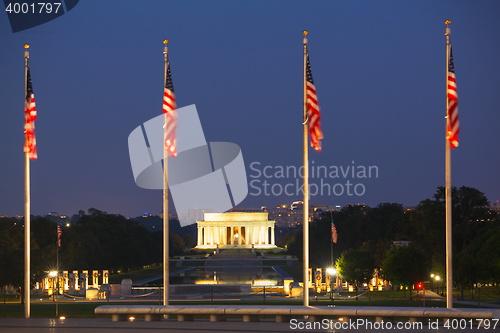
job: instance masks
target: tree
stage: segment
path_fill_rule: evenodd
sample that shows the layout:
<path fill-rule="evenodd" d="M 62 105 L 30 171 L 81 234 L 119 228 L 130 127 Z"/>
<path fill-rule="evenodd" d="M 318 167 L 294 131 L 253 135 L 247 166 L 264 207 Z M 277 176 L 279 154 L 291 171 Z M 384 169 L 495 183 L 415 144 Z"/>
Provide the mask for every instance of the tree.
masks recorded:
<path fill-rule="evenodd" d="M 15 218 L 0 218 L 0 286 L 11 285 L 17 288 L 23 286 L 24 256 L 24 235 L 23 224 Z"/>
<path fill-rule="evenodd" d="M 61 239 L 61 247 L 59 251 L 59 264 L 60 270 L 83 269 L 108 269 L 112 272 L 120 270 L 125 271 L 132 269 L 139 269 L 146 265 L 160 262 L 162 257 L 162 242 L 155 242 L 151 233 L 137 222 L 120 215 L 107 213 L 91 207 L 86 214 L 80 210 L 80 219 L 69 227 L 63 227 Z M 54 225 L 52 233 L 52 237 L 56 237 L 56 230 Z M 56 238 L 52 238 L 51 244 L 55 244 Z"/>
<path fill-rule="evenodd" d="M 485 280 L 490 282 L 499 283 L 500 281 L 500 246 L 499 248 L 500 240 L 500 227 L 495 230 L 496 231 L 490 233 L 491 236 L 487 238 L 480 250 L 478 251 L 477 258 L 481 266 L 484 270 L 485 276 Z"/>
<path fill-rule="evenodd" d="M 452 197 L 453 263 L 455 272 L 454 279 L 462 285 L 471 286 L 480 281 L 487 279 L 490 271 L 483 269 L 488 264 L 479 264 L 478 258 L 478 252 L 487 240 L 486 236 L 491 236 L 497 222 L 497 213 L 488 208 L 489 202 L 484 193 L 474 188 L 463 186 L 459 188 L 452 187 Z M 421 201 L 416 210 L 411 212 L 410 220 L 414 223 L 416 230 L 414 239 L 416 244 L 425 251 L 427 256 L 432 262 L 432 272 L 444 276 L 446 271 L 445 266 L 446 258 L 445 203 L 445 187 L 439 187 L 432 198 Z"/>
<path fill-rule="evenodd" d="M 39 217 L 31 220 L 31 271 L 33 282 L 38 281 L 42 278 L 47 276 L 47 272 L 56 269 L 57 233 L 57 223 L 44 218 Z"/>
<path fill-rule="evenodd" d="M 340 257 L 341 253 L 352 248 L 358 248 L 366 241 L 377 237 L 379 228 L 373 222 L 368 215 L 370 207 L 363 205 L 347 205 L 338 212 L 326 212 L 321 215 L 321 218 L 316 220 L 310 224 L 310 260 L 311 266 L 317 266 L 321 267 L 330 266 L 332 261 L 330 248 L 332 240 L 331 235 L 331 221 L 334 221 L 339 236 L 337 242 L 334 246 L 334 259 Z M 298 250 L 302 253 L 302 239 L 296 243 L 301 246 Z M 288 246 L 288 248 L 293 247 L 294 243 Z M 296 256 L 303 258 L 301 253 Z"/>
<path fill-rule="evenodd" d="M 331 222 L 334 221 L 339 236 L 338 241 L 333 247 L 334 253 L 334 261 L 344 252 L 350 249 L 362 247 L 370 250 L 374 254 L 377 265 L 381 262 L 386 251 L 394 240 L 413 237 L 415 231 L 410 222 L 409 217 L 401 204 L 393 203 L 383 203 L 373 208 L 363 205 L 347 205 L 339 211 L 325 212 L 319 218 L 310 223 L 310 262 L 311 266 L 323 267 L 330 266 L 332 261 L 331 254 Z M 302 229 L 287 233 L 277 244 L 282 247 L 286 246 L 290 254 L 295 255 L 302 261 Z"/>
<path fill-rule="evenodd" d="M 300 262 L 303 258 L 303 230 L 297 229 L 285 235 L 280 242 L 280 246 L 287 248 L 287 253 L 297 257 Z"/>
<path fill-rule="evenodd" d="M 408 246 L 397 246 L 393 247 L 387 252 L 386 257 L 383 261 L 381 268 L 383 276 L 394 284 L 409 285 L 410 291 L 410 301 L 412 298 L 412 285 L 418 282 L 424 281 L 429 275 L 430 271 L 430 266 L 424 251 L 412 245 Z"/>
<path fill-rule="evenodd" d="M 384 239 L 391 242 L 395 240 L 399 240 L 403 238 L 409 238 L 413 232 L 413 230 L 409 222 L 408 216 L 405 212 L 403 205 L 396 203 L 380 203 L 380 204 L 372 208 L 368 211 L 368 218 L 378 226 L 378 239 Z"/>
<path fill-rule="evenodd" d="M 10 218 L 0 218 L 0 286 L 11 285 L 17 289 L 24 286 L 24 246 L 25 242 L 24 235 L 24 221 Z M 35 282 L 46 276 L 46 272 L 55 266 L 55 249 L 57 237 L 56 228 L 56 224 L 46 219 L 39 218 L 32 219 L 30 236 L 31 248 L 31 285 L 33 286 Z M 53 237 L 51 240 L 48 229 L 53 229 Z"/>
<path fill-rule="evenodd" d="M 195 247 L 197 244 L 196 240 L 195 240 L 191 234 L 187 233 L 183 238 L 183 240 L 185 244 L 186 248 L 190 249 Z"/>
<path fill-rule="evenodd" d="M 420 202 L 415 211 L 410 212 L 410 220 L 414 225 L 416 229 L 416 235 L 412 240 L 416 245 L 421 247 L 425 252 L 425 257 L 431 260 L 433 273 L 443 276 L 445 272 L 446 237 L 445 210 L 444 203 L 435 196 L 434 200 L 430 199 L 426 199 Z"/>
<path fill-rule="evenodd" d="M 342 253 L 336 264 L 339 277 L 354 286 L 357 296 L 358 289 L 366 283 L 372 278 L 375 267 L 375 261 L 370 251 L 358 249 L 351 249 Z"/>
<path fill-rule="evenodd" d="M 481 227 L 495 219 L 496 213 L 488 208 L 489 202 L 484 193 L 474 188 L 463 186 L 458 189 L 455 187 L 452 188 L 452 214 L 453 240 L 454 251 L 458 253 L 464 251 L 467 246 L 475 237 Z M 413 222 L 416 222 L 419 238 L 419 243 L 427 249 L 428 253 L 437 252 L 438 248 L 444 247 L 445 241 L 445 188 L 439 186 L 432 199 L 423 200 L 417 207 L 416 213 L 413 217 Z"/>

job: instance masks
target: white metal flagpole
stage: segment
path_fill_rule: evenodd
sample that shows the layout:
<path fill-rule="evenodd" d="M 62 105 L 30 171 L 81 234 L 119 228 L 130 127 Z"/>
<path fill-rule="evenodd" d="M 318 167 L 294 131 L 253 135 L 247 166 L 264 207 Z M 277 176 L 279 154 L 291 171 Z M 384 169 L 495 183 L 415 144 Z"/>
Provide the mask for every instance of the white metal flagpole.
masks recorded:
<path fill-rule="evenodd" d="M 164 146 L 163 153 L 163 163 L 164 167 L 163 178 L 164 182 L 163 191 L 163 252 L 163 275 L 164 289 L 163 293 L 164 305 L 169 305 L 169 243 L 169 230 L 168 185 L 168 155 L 167 151 Z M 164 85 L 167 79 L 168 52 L 168 48 L 167 46 L 168 40 L 164 40 L 164 61 L 165 65 L 164 74 Z M 167 112 L 164 116 L 164 126 L 167 126 Z M 166 129 L 164 132 L 164 143 L 166 139 Z"/>
<path fill-rule="evenodd" d="M 24 300 L 25 318 L 30 318 L 30 275 L 31 277 L 30 268 L 30 163 L 29 152 L 25 152 L 25 199 L 24 222 L 25 246 L 25 257 L 24 264 L 25 262 L 24 273 Z M 27 87 L 27 80 L 29 51 L 28 53 L 29 44 L 24 44 L 25 50 L 24 54 L 25 62 L 25 92 L 24 96 L 25 100 L 24 104 L 26 109 Z"/>
<path fill-rule="evenodd" d="M 451 175 L 451 144 L 448 138 L 448 133 L 450 118 L 448 114 L 449 107 L 448 90 L 448 78 L 450 50 L 450 29 L 448 26 L 451 22 L 447 19 L 445 22 L 447 26 L 445 31 L 446 39 L 446 105 L 446 115 L 445 156 L 446 172 L 445 170 L 446 188 L 445 194 L 446 196 L 446 270 L 447 308 L 453 308 L 453 282 L 452 259 L 452 198 Z"/>
<path fill-rule="evenodd" d="M 304 30 L 303 34 L 304 34 L 303 42 L 304 48 L 304 103 L 303 126 L 303 191 L 304 195 L 303 200 L 303 282 L 303 306 L 309 306 L 309 225 L 308 221 L 309 205 L 309 189 L 308 182 L 309 184 L 308 173 L 308 130 L 309 120 L 307 106 L 307 88 L 306 77 L 307 55 L 307 31 Z"/>

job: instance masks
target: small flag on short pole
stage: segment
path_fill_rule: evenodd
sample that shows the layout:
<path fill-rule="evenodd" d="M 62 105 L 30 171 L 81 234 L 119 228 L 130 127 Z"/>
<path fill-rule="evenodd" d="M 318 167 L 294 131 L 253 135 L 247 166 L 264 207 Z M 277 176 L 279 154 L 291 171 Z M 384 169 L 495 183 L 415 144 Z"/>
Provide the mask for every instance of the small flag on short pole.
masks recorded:
<path fill-rule="evenodd" d="M 177 117 L 175 96 L 173 84 L 171 74 L 170 66 L 167 55 L 167 71 L 164 89 L 163 110 L 166 115 L 165 128 L 165 140 L 164 145 L 169 155 L 173 158 L 177 156 L 176 144 L 176 137 L 175 133 L 177 126 Z"/>
<path fill-rule="evenodd" d="M 58 239 L 58 246 L 61 247 L 61 239 L 62 231 L 60 226 L 58 225 L 57 231 Z"/>
<path fill-rule="evenodd" d="M 321 141 L 323 138 L 323 134 L 320 122 L 321 117 L 314 83 L 312 73 L 308 52 L 307 53 L 306 77 L 307 85 L 307 103 L 309 122 L 309 132 L 311 140 L 311 146 L 317 151 L 321 151 Z"/>
<path fill-rule="evenodd" d="M 27 153 L 30 160 L 37 160 L 37 151 L 35 133 L 35 120 L 37 119 L 37 115 L 34 96 L 32 86 L 29 64 L 28 63 L 27 74 L 27 88 L 25 94 L 25 126 L 24 124 L 25 141 L 24 152 Z"/>
<path fill-rule="evenodd" d="M 331 225 L 332 239 L 333 243 L 337 243 L 338 238 L 338 234 L 334 223 L 332 219 Z"/>
<path fill-rule="evenodd" d="M 448 118 L 447 127 L 447 138 L 450 142 L 451 148 L 453 149 L 459 146 L 458 140 L 458 136 L 460 129 L 459 125 L 458 108 L 457 88 L 456 83 L 454 65 L 451 44 L 450 47 L 450 52 L 448 64 L 447 92 L 448 102 L 448 110 L 447 114 Z"/>

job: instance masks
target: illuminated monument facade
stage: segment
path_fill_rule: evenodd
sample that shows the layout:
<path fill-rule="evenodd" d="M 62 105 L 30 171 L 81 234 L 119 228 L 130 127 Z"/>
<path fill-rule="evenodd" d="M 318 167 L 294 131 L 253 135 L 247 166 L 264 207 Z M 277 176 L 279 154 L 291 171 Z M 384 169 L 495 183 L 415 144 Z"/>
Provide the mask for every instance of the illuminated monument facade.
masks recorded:
<path fill-rule="evenodd" d="M 269 221 L 267 212 L 229 212 L 225 213 L 204 213 L 204 221 L 197 221 L 198 230 L 197 249 L 235 248 L 244 248 L 269 249 L 276 248 L 275 241 L 275 221 Z"/>

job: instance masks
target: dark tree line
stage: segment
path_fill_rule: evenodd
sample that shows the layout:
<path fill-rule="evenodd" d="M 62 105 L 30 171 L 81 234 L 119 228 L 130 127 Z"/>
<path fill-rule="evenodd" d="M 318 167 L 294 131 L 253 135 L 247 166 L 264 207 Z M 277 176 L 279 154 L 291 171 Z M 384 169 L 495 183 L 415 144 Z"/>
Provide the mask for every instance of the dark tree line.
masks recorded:
<path fill-rule="evenodd" d="M 310 266 L 326 267 L 331 265 L 331 222 L 333 218 L 338 234 L 338 243 L 334 245 L 334 261 L 349 250 L 359 249 L 369 251 L 373 257 L 377 268 L 386 267 L 385 276 L 391 275 L 388 263 L 387 258 L 400 255 L 396 250 L 391 250 L 394 241 L 411 241 L 411 253 L 406 254 L 421 260 L 406 261 L 408 266 L 405 270 L 410 270 L 419 265 L 420 276 L 413 278 L 392 275 L 396 283 L 412 283 L 425 278 L 429 271 L 445 277 L 446 242 L 445 213 L 445 192 L 443 187 L 439 187 L 433 198 L 422 200 L 415 210 L 405 210 L 402 205 L 395 203 L 382 203 L 375 207 L 360 205 L 349 205 L 336 212 L 327 212 L 310 224 Z M 478 283 L 500 283 L 500 220 L 496 212 L 489 209 L 489 202 L 483 193 L 476 189 L 464 186 L 452 189 L 453 215 L 452 221 L 453 235 L 453 262 L 455 282 L 465 287 L 471 287 Z M 287 247 L 289 253 L 295 255 L 302 261 L 302 230 L 296 230 L 284 236 L 280 244 Z"/>
<path fill-rule="evenodd" d="M 498 214 L 488 208 L 490 203 L 484 194 L 477 189 L 463 186 L 459 188 L 452 187 L 452 223 L 453 235 L 452 239 L 453 253 L 454 281 L 463 287 L 472 287 L 479 283 L 500 283 L 500 249 L 498 245 L 500 240 L 500 220 Z M 411 221 L 416 227 L 415 242 L 425 251 L 426 255 L 432 262 L 432 271 L 444 276 L 445 272 L 446 248 L 445 207 L 445 191 L 444 187 L 439 187 L 432 199 L 427 199 L 421 202 L 411 217 Z"/>
<path fill-rule="evenodd" d="M 107 269 L 111 272 L 134 270 L 149 265 L 162 262 L 163 234 L 161 230 L 153 232 L 149 231 L 138 222 L 120 215 L 114 215 L 91 208 L 87 213 L 80 211 L 77 221 L 70 223 L 70 226 L 62 225 L 61 247 L 59 247 L 59 271 L 68 270 L 101 269 Z M 24 260 L 24 221 L 11 218 L 0 218 L 0 286 L 10 285 L 20 288 L 23 284 Z M 32 284 L 46 276 L 48 272 L 56 269 L 57 234 L 57 223 L 47 219 L 38 217 L 31 220 L 31 262 Z M 181 255 L 186 246 L 184 240 L 173 232 L 169 232 L 169 245 L 170 256 Z M 191 236 L 185 236 L 186 240 L 192 244 L 193 240 Z M 171 224 L 175 227 L 177 221 L 171 220 Z"/>
<path fill-rule="evenodd" d="M 409 215 L 405 211 L 402 205 L 394 203 L 383 203 L 373 208 L 363 205 L 347 205 L 337 212 L 326 212 L 321 217 L 310 224 L 310 264 L 320 267 L 331 265 L 331 221 L 334 221 L 338 234 L 338 242 L 333 246 L 334 252 L 334 262 L 344 252 L 350 249 L 356 249 L 360 248 L 370 250 L 375 258 L 378 267 L 381 263 L 385 254 L 394 240 L 408 239 L 409 235 L 413 233 L 409 220 Z M 300 229 L 284 236 L 280 243 L 281 246 L 287 246 L 289 253 L 295 255 L 302 261 L 302 247 L 303 237 L 302 230 Z"/>

